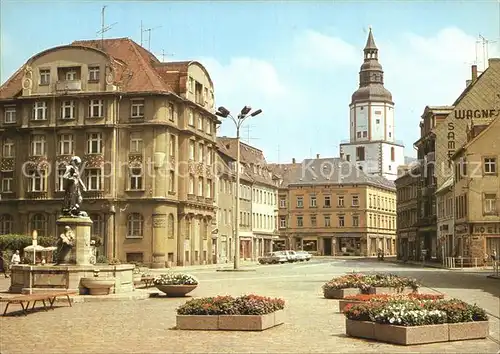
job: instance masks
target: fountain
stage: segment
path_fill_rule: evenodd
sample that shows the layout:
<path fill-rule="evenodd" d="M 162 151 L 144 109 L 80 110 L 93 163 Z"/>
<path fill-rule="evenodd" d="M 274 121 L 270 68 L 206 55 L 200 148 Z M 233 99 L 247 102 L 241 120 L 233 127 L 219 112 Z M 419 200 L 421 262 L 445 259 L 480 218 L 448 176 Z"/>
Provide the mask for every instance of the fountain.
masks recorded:
<path fill-rule="evenodd" d="M 110 288 L 109 293 L 122 293 L 134 291 L 133 280 L 133 273 L 134 265 L 128 264 L 115 265 L 101 264 L 96 267 L 90 240 L 92 222 L 86 212 L 79 210 L 82 202 L 81 190 L 86 189 L 79 175 L 79 168 L 81 164 L 81 159 L 75 155 L 66 169 L 64 176 L 65 186 L 65 197 L 61 215 L 56 221 L 59 237 L 56 246 L 57 259 L 55 264 L 26 264 L 12 265 L 10 293 L 32 293 L 63 290 L 76 291 L 80 294 L 90 294 L 89 289 L 84 284 L 88 283 L 84 279 L 102 277 L 109 281 L 114 279 L 114 285 Z M 37 245 L 36 240 L 36 232 L 34 232 L 32 247 L 36 254 Z"/>

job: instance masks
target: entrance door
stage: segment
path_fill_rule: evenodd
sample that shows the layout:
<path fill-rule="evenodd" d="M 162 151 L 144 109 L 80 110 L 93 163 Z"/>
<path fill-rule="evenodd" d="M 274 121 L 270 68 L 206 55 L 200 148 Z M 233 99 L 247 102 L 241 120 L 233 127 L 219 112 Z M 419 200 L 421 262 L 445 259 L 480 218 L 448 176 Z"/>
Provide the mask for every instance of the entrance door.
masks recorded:
<path fill-rule="evenodd" d="M 331 238 L 323 238 L 323 243 L 324 255 L 329 256 L 333 255 L 332 254 L 332 242 Z"/>

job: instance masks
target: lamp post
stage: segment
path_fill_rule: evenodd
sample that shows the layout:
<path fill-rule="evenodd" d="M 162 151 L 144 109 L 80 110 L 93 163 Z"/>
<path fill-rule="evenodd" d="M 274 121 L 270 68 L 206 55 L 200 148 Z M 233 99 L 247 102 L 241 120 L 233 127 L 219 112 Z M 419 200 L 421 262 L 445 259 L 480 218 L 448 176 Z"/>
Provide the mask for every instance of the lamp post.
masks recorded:
<path fill-rule="evenodd" d="M 254 117 L 262 113 L 261 109 L 256 110 L 251 113 L 251 107 L 247 106 L 243 107 L 240 113 L 235 119 L 225 107 L 222 106 L 217 109 L 216 115 L 225 118 L 230 118 L 236 126 L 237 159 L 236 164 L 236 212 L 236 217 L 234 241 L 234 269 L 239 270 L 240 252 L 239 230 L 240 218 L 240 197 L 239 199 L 240 189 L 240 128 L 245 120 L 250 117 Z"/>

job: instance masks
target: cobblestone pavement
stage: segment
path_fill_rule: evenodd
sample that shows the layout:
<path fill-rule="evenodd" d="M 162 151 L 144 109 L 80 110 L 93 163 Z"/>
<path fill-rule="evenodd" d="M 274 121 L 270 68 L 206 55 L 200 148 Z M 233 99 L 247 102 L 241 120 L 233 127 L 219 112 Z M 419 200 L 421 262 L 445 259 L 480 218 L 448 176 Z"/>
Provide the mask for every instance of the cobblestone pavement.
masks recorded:
<path fill-rule="evenodd" d="M 0 353 L 6 353 L 178 353 L 330 353 L 334 352 L 449 353 L 496 353 L 499 349 L 499 330 L 498 326 L 500 281 L 473 274 L 456 273 L 440 270 L 356 260 L 320 260 L 316 262 L 270 266 L 258 266 L 255 272 L 216 272 L 212 269 L 189 271 L 200 279 L 200 286 L 191 294 L 196 297 L 224 294 L 238 295 L 252 293 L 269 296 L 281 297 L 286 300 L 286 324 L 261 332 L 181 331 L 172 329 L 175 325 L 175 309 L 187 300 L 161 297 L 139 301 L 77 303 L 71 309 L 63 304 L 53 311 L 32 313 L 27 316 L 9 316 L 0 318 Z M 373 271 L 397 273 L 416 277 L 432 289 L 423 291 L 438 291 L 484 306 L 492 316 L 490 332 L 492 339 L 444 343 L 407 347 L 398 346 L 346 337 L 343 315 L 337 313 L 338 301 L 322 299 L 321 285 L 332 277 L 354 270 L 366 272 Z M 0 279 L 0 288 L 8 287 L 7 281 Z"/>

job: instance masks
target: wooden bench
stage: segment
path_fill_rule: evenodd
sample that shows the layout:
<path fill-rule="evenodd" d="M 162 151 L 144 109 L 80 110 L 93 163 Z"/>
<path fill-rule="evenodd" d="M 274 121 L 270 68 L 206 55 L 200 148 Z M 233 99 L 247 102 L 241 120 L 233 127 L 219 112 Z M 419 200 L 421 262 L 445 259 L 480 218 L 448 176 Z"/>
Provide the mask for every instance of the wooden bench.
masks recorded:
<path fill-rule="evenodd" d="M 64 291 L 58 292 L 54 292 L 42 293 L 25 295 L 21 295 L 10 297 L 0 298 L 0 302 L 4 302 L 7 303 L 3 313 L 5 315 L 8 309 L 10 304 L 17 304 L 21 305 L 24 316 L 28 314 L 30 304 L 32 304 L 31 310 L 32 308 L 33 310 L 37 302 L 42 302 L 44 310 L 52 309 L 56 298 L 62 296 L 66 296 L 69 306 L 72 307 L 70 296 L 77 293 L 74 291 Z M 47 307 L 46 301 L 50 304 Z"/>
<path fill-rule="evenodd" d="M 142 277 L 141 280 L 145 284 L 146 288 L 152 287 L 154 285 L 154 281 L 155 277 L 151 277 L 150 276 L 146 277 Z"/>

